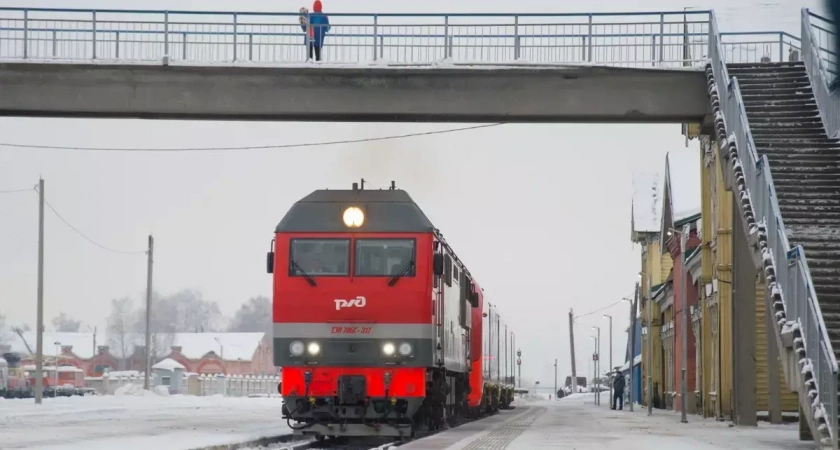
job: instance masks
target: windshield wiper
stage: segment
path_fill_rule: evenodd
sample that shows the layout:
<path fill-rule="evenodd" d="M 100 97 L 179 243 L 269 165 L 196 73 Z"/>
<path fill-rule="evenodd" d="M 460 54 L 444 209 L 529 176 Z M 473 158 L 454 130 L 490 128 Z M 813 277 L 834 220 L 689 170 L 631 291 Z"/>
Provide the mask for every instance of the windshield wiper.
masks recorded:
<path fill-rule="evenodd" d="M 294 260 L 291 261 L 293 268 L 294 268 L 304 277 L 305 277 L 308 283 L 312 286 L 316 286 L 317 284 L 314 278 L 303 270 L 301 266 Z"/>
<path fill-rule="evenodd" d="M 410 261 L 405 264 L 398 273 L 391 278 L 388 283 L 388 286 L 392 286 L 414 266 L 414 258 L 412 257 Z"/>

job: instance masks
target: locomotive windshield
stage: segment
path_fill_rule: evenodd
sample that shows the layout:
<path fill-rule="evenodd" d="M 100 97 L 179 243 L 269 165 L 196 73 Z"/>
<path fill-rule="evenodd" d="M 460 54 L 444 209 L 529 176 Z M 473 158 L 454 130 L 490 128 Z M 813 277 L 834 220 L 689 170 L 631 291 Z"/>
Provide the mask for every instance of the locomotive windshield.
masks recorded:
<path fill-rule="evenodd" d="M 350 239 L 292 239 L 290 243 L 290 276 L 349 276 Z"/>
<path fill-rule="evenodd" d="M 415 276 L 414 264 L 408 264 L 414 260 L 415 239 L 355 239 L 355 276 L 394 276 L 403 271 L 402 276 Z"/>

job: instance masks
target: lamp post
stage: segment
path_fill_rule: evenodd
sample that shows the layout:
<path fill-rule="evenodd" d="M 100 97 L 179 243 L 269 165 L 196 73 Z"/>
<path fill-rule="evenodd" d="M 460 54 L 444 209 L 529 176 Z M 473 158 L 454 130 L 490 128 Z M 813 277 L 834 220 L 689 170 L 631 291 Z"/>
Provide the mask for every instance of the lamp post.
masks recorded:
<path fill-rule="evenodd" d="M 686 376 L 687 366 L 686 362 L 687 346 L 687 327 L 688 323 L 686 286 L 687 282 L 685 253 L 687 244 L 687 237 L 690 231 L 689 224 L 685 224 L 682 231 L 678 231 L 672 228 L 668 232 L 669 236 L 676 232 L 680 237 L 680 249 L 679 247 L 681 268 L 680 273 L 681 287 L 680 292 L 682 312 L 681 337 L 681 423 L 687 423 L 686 402 Z"/>
<path fill-rule="evenodd" d="M 598 407 L 599 401 L 599 391 L 598 374 L 598 362 L 599 358 L 598 349 L 598 338 L 595 336 L 589 336 L 595 342 L 595 348 L 593 352 L 592 358 L 593 364 L 593 381 L 591 387 L 593 394 L 593 404 Z"/>
<path fill-rule="evenodd" d="M 58 341 L 54 342 L 56 347 L 56 351 L 55 368 L 54 366 L 55 371 L 53 393 L 54 398 L 57 398 L 58 382 L 58 369 L 60 354 L 60 347 L 61 343 Z"/>
<path fill-rule="evenodd" d="M 600 346 L 601 342 L 600 337 L 600 327 L 594 326 L 592 328 L 597 331 L 596 346 L 597 359 L 596 360 L 596 380 L 598 381 L 597 394 L 597 400 L 596 404 L 600 407 L 600 380 L 599 380 L 601 372 L 600 369 Z"/>
<path fill-rule="evenodd" d="M 518 378 L 518 386 L 521 390 L 521 349 L 520 349 L 516 351 L 517 357 Z"/>
<path fill-rule="evenodd" d="M 630 386 L 629 387 L 629 408 L 631 412 L 633 411 L 634 393 L 635 348 L 636 338 L 635 334 L 636 324 L 636 315 L 638 300 L 640 293 L 640 284 L 638 280 L 635 286 L 634 297 L 632 301 L 628 298 L 623 298 L 622 300 L 630 302 L 630 320 L 631 326 L 630 345 L 629 382 Z"/>
<path fill-rule="evenodd" d="M 612 327 L 613 323 L 612 316 L 604 313 L 603 317 L 609 319 L 609 365 L 610 373 L 612 374 L 614 369 L 612 357 L 612 339 L 613 341 L 612 332 Z M 610 394 L 609 401 L 612 407 L 613 405 L 614 399 L 613 384 L 610 378 Z"/>

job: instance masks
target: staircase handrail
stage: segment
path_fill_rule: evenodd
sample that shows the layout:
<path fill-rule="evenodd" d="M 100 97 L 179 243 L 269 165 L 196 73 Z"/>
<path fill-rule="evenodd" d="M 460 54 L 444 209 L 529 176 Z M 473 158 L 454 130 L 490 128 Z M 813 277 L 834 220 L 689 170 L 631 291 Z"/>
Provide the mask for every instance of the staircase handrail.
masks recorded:
<path fill-rule="evenodd" d="M 828 75 L 829 71 L 826 62 L 821 55 L 821 50 L 831 51 L 826 48 L 821 48 L 819 41 L 815 35 L 815 27 L 811 22 L 812 17 L 832 25 L 834 22 L 822 16 L 810 12 L 809 8 L 802 8 L 802 23 L 801 37 L 802 55 L 812 86 L 819 111 L 828 136 L 835 138 L 840 135 L 840 96 L 831 94 L 828 87 L 832 80 Z M 830 33 L 832 32 L 819 28 Z"/>
<path fill-rule="evenodd" d="M 825 417 L 829 435 L 833 442 L 837 442 L 838 401 L 837 396 L 838 366 L 818 302 L 804 249 L 800 246 L 791 249 L 778 203 L 776 192 L 766 156 L 759 158 L 749 124 L 739 84 L 736 77 L 730 78 L 724 59 L 716 17 L 713 11 L 710 18 L 709 53 L 713 72 L 718 93 L 728 140 L 736 145 L 737 157 L 736 168 L 740 167 L 743 172 L 743 179 L 737 179 L 736 198 L 754 218 L 755 223 L 750 224 L 750 234 L 765 232 L 767 247 L 762 249 L 764 264 L 764 273 L 771 285 L 771 298 L 778 297 L 782 303 L 783 313 L 777 314 L 775 318 L 781 325 L 799 327 L 806 354 L 801 362 L 803 373 L 810 367 L 817 396 L 813 401 L 814 413 Z M 803 34 L 803 48 L 808 40 Z"/>

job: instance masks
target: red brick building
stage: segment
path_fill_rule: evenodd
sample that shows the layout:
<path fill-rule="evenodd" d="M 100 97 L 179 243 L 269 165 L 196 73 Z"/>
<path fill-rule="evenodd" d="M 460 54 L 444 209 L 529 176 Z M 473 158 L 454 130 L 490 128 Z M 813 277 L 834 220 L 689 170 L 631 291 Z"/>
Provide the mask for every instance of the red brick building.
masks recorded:
<path fill-rule="evenodd" d="M 175 333 L 155 336 L 155 354 L 153 364 L 169 357 L 185 366 L 186 372 L 199 374 L 266 375 L 279 373 L 279 369 L 273 366 L 271 336 L 266 333 Z M 94 335 L 89 333 L 44 332 L 43 349 L 46 364 L 71 365 L 82 369 L 86 376 L 101 376 L 104 371 L 144 370 L 145 347 L 141 345 L 131 345 L 129 354 L 123 358 L 117 346 L 97 345 L 94 353 Z M 15 334 L 7 350 L 21 355 L 21 365 L 34 364 L 32 352 L 35 348 L 36 336 L 34 332 L 25 332 L 22 337 Z M 133 336 L 131 342 L 143 341 L 142 336 Z M 120 343 L 128 347 L 124 341 L 111 340 L 110 343 Z"/>
<path fill-rule="evenodd" d="M 680 396 L 682 386 L 681 371 L 684 357 L 686 361 L 686 391 L 688 399 L 688 406 L 693 410 L 696 379 L 696 343 L 690 316 L 691 307 L 697 305 L 698 299 L 696 280 L 692 280 L 690 273 L 686 272 L 686 286 L 683 286 L 682 271 L 682 256 L 687 261 L 692 257 L 698 257 L 699 247 L 702 243 L 700 226 L 701 196 L 701 165 L 698 153 L 689 150 L 669 152 L 666 158 L 666 170 L 661 231 L 661 248 L 663 253 L 668 252 L 674 261 L 671 277 L 673 281 L 673 363 L 669 375 L 672 379 L 674 410 L 680 410 L 682 400 Z M 682 351 L 682 328 L 686 327 L 686 356 Z M 681 244 L 681 235 L 688 227 L 685 249 Z M 685 307 L 689 322 L 683 323 L 683 311 Z M 685 290 L 686 306 L 682 301 L 683 290 Z"/>

